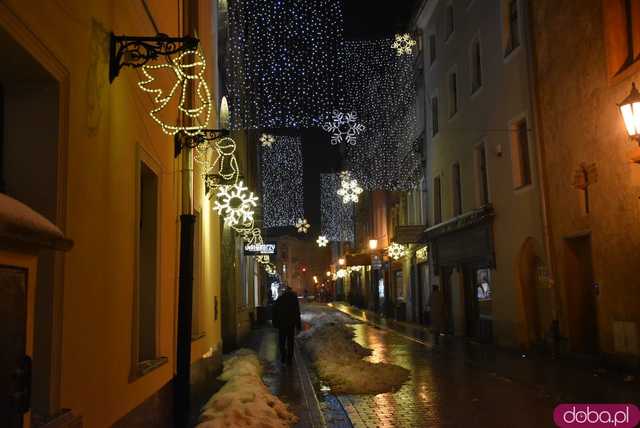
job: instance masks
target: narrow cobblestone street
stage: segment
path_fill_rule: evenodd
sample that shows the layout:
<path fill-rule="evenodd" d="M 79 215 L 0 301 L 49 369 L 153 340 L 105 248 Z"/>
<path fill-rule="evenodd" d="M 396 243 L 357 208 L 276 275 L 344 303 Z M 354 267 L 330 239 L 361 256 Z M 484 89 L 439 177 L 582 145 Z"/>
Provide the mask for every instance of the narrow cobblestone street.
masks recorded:
<path fill-rule="evenodd" d="M 538 391 L 468 366 L 462 361 L 448 359 L 429 350 L 423 345 L 391 332 L 366 324 L 354 325 L 357 343 L 374 350 L 370 361 L 395 363 L 411 370 L 411 379 L 397 392 L 375 395 L 344 395 L 339 398 L 355 427 L 469 427 L 473 426 L 502 427 L 553 427 L 552 416 L 554 406 L 550 399 Z"/>

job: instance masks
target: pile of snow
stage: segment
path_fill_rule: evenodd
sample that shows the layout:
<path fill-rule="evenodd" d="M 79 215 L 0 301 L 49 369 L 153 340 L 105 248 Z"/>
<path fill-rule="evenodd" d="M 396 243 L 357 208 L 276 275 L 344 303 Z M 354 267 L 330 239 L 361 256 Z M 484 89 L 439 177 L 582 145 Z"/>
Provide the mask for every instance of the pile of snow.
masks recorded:
<path fill-rule="evenodd" d="M 353 329 L 346 324 L 354 324 L 352 319 L 336 311 L 327 311 L 318 313 L 317 307 L 308 313 L 304 307 L 303 319 L 312 327 L 297 336 L 303 348 L 310 358 L 321 379 L 330 385 L 333 391 L 340 394 L 374 394 L 395 391 L 406 381 L 409 375 L 409 371 L 397 365 L 385 363 L 373 363 L 362 359 L 371 355 L 371 350 L 363 347 L 353 340 L 355 336 Z"/>
<path fill-rule="evenodd" d="M 202 412 L 198 428 L 246 427 L 267 428 L 286 428 L 292 426 L 298 422 L 298 417 L 289 411 L 288 406 L 271 393 L 261 380 L 262 366 L 255 352 L 247 349 L 239 349 L 223 361 L 223 371 L 219 379 L 227 382 L 205 405 Z"/>

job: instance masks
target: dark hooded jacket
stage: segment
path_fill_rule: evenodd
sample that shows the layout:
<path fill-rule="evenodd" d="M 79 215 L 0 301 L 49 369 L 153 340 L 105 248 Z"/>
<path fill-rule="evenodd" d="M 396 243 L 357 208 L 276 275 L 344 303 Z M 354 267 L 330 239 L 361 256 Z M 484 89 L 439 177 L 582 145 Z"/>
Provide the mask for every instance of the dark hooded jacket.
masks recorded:
<path fill-rule="evenodd" d="M 273 326 L 280 329 L 287 329 L 296 327 L 301 331 L 301 323 L 299 303 L 296 293 L 289 289 L 277 299 L 274 305 L 273 312 Z"/>

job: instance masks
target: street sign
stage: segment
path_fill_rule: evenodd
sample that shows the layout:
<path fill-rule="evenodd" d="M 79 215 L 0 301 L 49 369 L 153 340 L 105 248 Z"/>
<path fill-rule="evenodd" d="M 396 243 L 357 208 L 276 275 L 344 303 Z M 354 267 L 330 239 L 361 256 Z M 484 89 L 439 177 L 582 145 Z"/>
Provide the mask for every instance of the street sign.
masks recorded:
<path fill-rule="evenodd" d="M 276 243 L 245 243 L 244 248 L 244 256 L 269 255 L 275 255 L 277 252 L 277 247 Z"/>

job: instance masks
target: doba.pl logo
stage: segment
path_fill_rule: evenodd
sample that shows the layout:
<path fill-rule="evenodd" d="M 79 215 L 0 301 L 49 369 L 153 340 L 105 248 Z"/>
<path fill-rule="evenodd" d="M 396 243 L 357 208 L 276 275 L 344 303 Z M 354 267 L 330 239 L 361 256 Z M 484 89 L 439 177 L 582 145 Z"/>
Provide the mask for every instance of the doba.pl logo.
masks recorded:
<path fill-rule="evenodd" d="M 637 406 L 630 404 L 561 404 L 554 409 L 554 421 L 557 427 L 564 428 L 589 427 L 606 428 L 612 427 L 621 428 L 632 428 L 637 426 L 640 421 L 640 411 Z"/>

